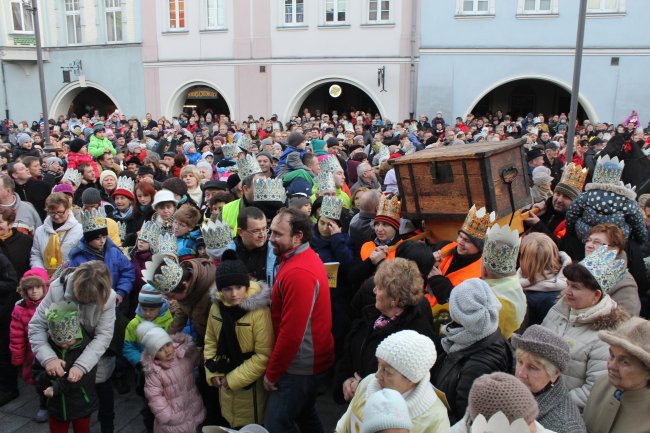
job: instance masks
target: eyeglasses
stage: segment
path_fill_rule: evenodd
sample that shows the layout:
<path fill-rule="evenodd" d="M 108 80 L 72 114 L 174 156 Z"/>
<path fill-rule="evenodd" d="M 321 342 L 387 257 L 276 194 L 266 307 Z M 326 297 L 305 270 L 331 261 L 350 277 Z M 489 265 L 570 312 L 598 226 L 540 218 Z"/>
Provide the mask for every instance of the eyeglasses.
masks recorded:
<path fill-rule="evenodd" d="M 48 211 L 48 215 L 53 216 L 63 216 L 68 211 L 66 210 L 62 211 Z"/>
<path fill-rule="evenodd" d="M 601 241 L 596 239 L 588 238 L 586 242 L 587 243 L 592 243 L 594 246 L 599 247 L 604 246 L 608 246 L 608 244 L 606 243 L 601 242 Z"/>
<path fill-rule="evenodd" d="M 268 235 L 269 231 L 268 229 L 258 229 L 254 230 L 243 230 L 245 231 L 251 235 L 261 237 L 259 236 L 264 236 Z"/>

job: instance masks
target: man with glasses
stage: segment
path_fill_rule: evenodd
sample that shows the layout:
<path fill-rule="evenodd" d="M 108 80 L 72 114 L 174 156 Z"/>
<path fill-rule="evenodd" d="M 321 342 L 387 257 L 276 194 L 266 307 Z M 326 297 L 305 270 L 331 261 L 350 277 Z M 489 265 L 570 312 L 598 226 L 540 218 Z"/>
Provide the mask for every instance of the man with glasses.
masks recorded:
<path fill-rule="evenodd" d="M 274 269 L 276 258 L 271 245 L 268 241 L 268 234 L 266 217 L 262 210 L 254 206 L 250 206 L 241 210 L 238 216 L 238 220 L 237 235 L 229 247 L 237 252 L 238 258 L 245 263 L 250 275 L 258 281 L 266 281 L 269 286 L 272 286 L 274 281 Z"/>

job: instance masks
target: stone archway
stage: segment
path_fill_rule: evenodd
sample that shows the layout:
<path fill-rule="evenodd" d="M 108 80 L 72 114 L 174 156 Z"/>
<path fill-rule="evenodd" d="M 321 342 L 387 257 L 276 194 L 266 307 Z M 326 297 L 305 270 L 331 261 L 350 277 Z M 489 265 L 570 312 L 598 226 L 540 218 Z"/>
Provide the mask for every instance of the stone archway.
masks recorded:
<path fill-rule="evenodd" d="M 190 81 L 182 85 L 172 94 L 167 105 L 165 113 L 169 119 L 176 117 L 187 108 L 196 108 L 200 111 L 210 108 L 216 114 L 224 114 L 229 116 L 233 111 L 233 106 L 225 94 L 215 85 L 206 81 Z M 189 104 L 197 107 L 187 107 L 187 100 L 197 103 Z M 203 102 L 201 107 L 197 106 Z"/>
<path fill-rule="evenodd" d="M 121 107 L 117 100 L 108 90 L 97 83 L 86 81 L 86 86 L 82 87 L 79 81 L 75 81 L 64 86 L 55 96 L 50 106 L 50 117 L 55 118 L 61 115 L 67 115 L 71 113 L 74 108 L 75 101 L 86 92 L 98 92 L 102 98 L 102 104 L 112 105 L 113 110 L 117 109 L 121 111 Z M 101 115 L 108 115 L 108 112 L 102 112 Z M 81 115 L 84 113 L 75 113 Z"/>

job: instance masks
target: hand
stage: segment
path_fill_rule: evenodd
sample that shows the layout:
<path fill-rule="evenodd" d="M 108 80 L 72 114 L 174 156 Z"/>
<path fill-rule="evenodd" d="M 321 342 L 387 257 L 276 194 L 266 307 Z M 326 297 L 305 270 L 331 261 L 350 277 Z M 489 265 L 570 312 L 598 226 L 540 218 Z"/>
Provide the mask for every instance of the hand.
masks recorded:
<path fill-rule="evenodd" d="M 217 388 L 219 388 L 222 386 L 223 382 L 224 376 L 216 376 L 211 378 L 211 385 Z"/>
<path fill-rule="evenodd" d="M 525 219 L 524 220 L 525 225 L 530 226 L 532 227 L 540 221 L 540 218 L 535 214 L 531 212 L 529 217 Z"/>
<path fill-rule="evenodd" d="M 361 378 L 356 372 L 353 377 L 348 378 L 343 384 L 343 394 L 345 401 L 350 401 L 354 396 L 359 383 Z"/>
<path fill-rule="evenodd" d="M 430 278 L 434 276 L 437 276 L 442 275 L 442 274 L 438 266 L 434 266 L 431 270 L 428 275 L 428 278 Z"/>
<path fill-rule="evenodd" d="M 104 151 L 106 152 L 104 153 L 110 152 L 110 150 L 109 146 L 105 146 Z"/>
<path fill-rule="evenodd" d="M 387 257 L 388 253 L 388 247 L 386 246 L 379 246 L 370 254 L 369 258 L 374 265 L 376 265 L 382 261 Z"/>
<path fill-rule="evenodd" d="M 224 389 L 228 390 L 230 389 L 227 380 L 226 376 L 223 376 L 222 384 L 221 385 Z"/>
<path fill-rule="evenodd" d="M 75 366 L 73 366 L 68 373 L 68 380 L 70 383 L 74 383 L 79 381 L 82 377 L 84 373 L 79 367 Z"/>
<path fill-rule="evenodd" d="M 51 387 L 46 388 L 43 392 L 43 394 L 45 397 L 52 398 L 54 395 L 53 387 L 49 386 Z"/>
<path fill-rule="evenodd" d="M 123 299 L 122 295 L 116 294 L 116 306 L 120 305 L 122 303 Z"/>
<path fill-rule="evenodd" d="M 44 365 L 46 371 L 49 376 L 63 377 L 65 373 L 64 369 L 65 367 L 65 361 L 58 359 L 54 359 L 48 362 Z"/>
<path fill-rule="evenodd" d="M 340 234 L 341 232 L 342 231 L 340 226 L 332 221 L 331 220 L 328 224 L 328 227 L 331 235 Z"/>
<path fill-rule="evenodd" d="M 265 389 L 270 392 L 275 391 L 278 389 L 275 383 L 270 382 L 266 376 L 265 375 L 263 384 Z"/>

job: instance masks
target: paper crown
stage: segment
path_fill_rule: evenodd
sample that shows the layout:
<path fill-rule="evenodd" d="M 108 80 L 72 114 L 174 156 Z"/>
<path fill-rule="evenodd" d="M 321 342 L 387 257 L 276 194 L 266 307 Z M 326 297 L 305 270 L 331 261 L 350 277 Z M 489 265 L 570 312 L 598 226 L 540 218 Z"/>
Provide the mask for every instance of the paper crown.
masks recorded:
<path fill-rule="evenodd" d="M 471 427 L 470 433 L 530 433 L 530 428 L 527 422 L 523 419 L 514 420 L 512 424 L 511 424 L 506 416 L 503 412 L 499 411 L 492 415 L 488 421 L 482 414 L 477 415 L 472 424 Z"/>
<path fill-rule="evenodd" d="M 239 175 L 242 180 L 250 176 L 254 175 L 258 173 L 262 173 L 262 170 L 257 160 L 253 155 L 247 155 L 241 158 L 237 162 Z"/>
<path fill-rule="evenodd" d="M 379 201 L 378 210 L 376 216 L 383 216 L 398 221 L 400 220 L 401 207 L 401 203 L 398 196 L 394 195 L 390 198 L 381 193 Z"/>
<path fill-rule="evenodd" d="M 337 157 L 332 155 L 327 157 L 320 161 L 320 165 L 321 173 L 326 172 L 333 173 L 338 170 L 342 169 Z"/>
<path fill-rule="evenodd" d="M 65 172 L 61 180 L 66 179 L 68 180 L 77 187 L 81 184 L 82 176 L 82 174 L 78 171 L 76 169 L 68 168 Z"/>
<path fill-rule="evenodd" d="M 598 158 L 593 174 L 592 183 L 598 183 L 615 185 L 619 185 L 624 166 L 624 161 L 620 161 L 616 156 L 610 159 L 609 154 Z"/>
<path fill-rule="evenodd" d="M 279 202 L 284 203 L 286 200 L 286 191 L 283 185 L 282 179 L 276 179 L 264 178 L 262 179 L 255 179 L 253 183 L 254 185 L 254 201 L 256 202 L 260 201 L 267 202 Z"/>
<path fill-rule="evenodd" d="M 142 271 L 142 279 L 147 283 L 151 285 L 163 293 L 168 293 L 174 290 L 181 282 L 183 275 L 183 269 L 178 263 L 175 258 L 171 258 L 160 254 L 154 254 L 151 261 L 145 263 L 145 267 Z"/>
<path fill-rule="evenodd" d="M 227 224 L 220 221 L 213 221 L 207 218 L 201 227 L 202 234 L 207 249 L 218 249 L 227 247 L 232 242 L 232 229 Z"/>
<path fill-rule="evenodd" d="M 103 207 L 101 207 L 88 211 L 83 210 L 81 213 L 81 222 L 84 234 L 85 233 L 107 228 L 106 221 L 106 215 Z"/>
<path fill-rule="evenodd" d="M 333 176 L 331 172 L 322 171 L 321 173 L 314 177 L 314 181 L 317 187 L 317 194 L 328 192 L 335 192 L 336 188 Z"/>
<path fill-rule="evenodd" d="M 324 196 L 322 202 L 320 210 L 320 216 L 328 218 L 335 220 L 340 220 L 340 218 L 343 206 L 343 201 L 337 197 L 329 196 Z"/>
<path fill-rule="evenodd" d="M 390 153 L 387 145 L 382 145 L 379 150 L 378 155 L 378 159 L 379 163 L 380 163 L 389 159 L 390 159 Z"/>
<path fill-rule="evenodd" d="M 134 194 L 135 182 L 130 178 L 126 176 L 120 176 L 117 183 L 116 190 L 123 190 L 128 191 L 132 195 Z"/>
<path fill-rule="evenodd" d="M 574 188 L 580 193 L 583 189 L 584 185 L 587 178 L 588 172 L 587 168 L 581 168 L 583 167 L 572 162 L 566 165 L 562 174 L 561 181 L 559 182 Z"/>
<path fill-rule="evenodd" d="M 468 214 L 461 228 L 461 231 L 468 235 L 481 240 L 485 239 L 487 230 L 494 222 L 496 217 L 495 212 L 487 213 L 487 210 L 483 207 L 477 210 L 474 204 L 468 213 Z"/>
<path fill-rule="evenodd" d="M 248 152 L 249 151 L 249 147 L 252 142 L 252 140 L 244 135 L 242 134 L 237 141 L 236 145 L 239 147 L 240 151 L 244 151 Z"/>
<path fill-rule="evenodd" d="M 139 234 L 138 239 L 150 244 L 153 251 L 157 249 L 158 240 L 160 236 L 160 226 L 152 221 L 145 221 L 142 226 Z"/>
<path fill-rule="evenodd" d="M 507 224 L 501 227 L 496 222 L 493 226 L 487 229 L 485 242 L 482 255 L 482 259 L 483 263 L 488 270 L 497 273 L 507 275 L 515 272 L 520 245 L 520 240 L 518 230 L 511 230 Z"/>
<path fill-rule="evenodd" d="M 235 144 L 226 144 L 221 146 L 221 148 L 225 158 L 232 159 L 236 158 L 241 152 L 240 148 Z"/>
<path fill-rule="evenodd" d="M 117 223 L 118 231 L 118 235 L 120 239 L 120 240 L 124 241 L 126 239 L 127 231 L 127 227 L 126 223 L 122 222 L 123 221 L 118 221 Z"/>
<path fill-rule="evenodd" d="M 607 246 L 603 245 L 580 262 L 580 264 L 588 270 L 591 275 L 595 278 L 603 292 L 606 293 L 616 285 L 621 280 L 627 269 L 625 261 L 621 259 L 616 259 L 617 254 L 615 250 L 608 250 Z"/>
<path fill-rule="evenodd" d="M 170 257 L 177 257 L 178 253 L 178 243 L 177 239 L 172 233 L 166 232 L 160 234 L 156 247 L 155 254 L 166 255 Z"/>
<path fill-rule="evenodd" d="M 61 301 L 60 302 L 51 304 L 46 311 L 48 330 L 53 341 L 58 344 L 62 344 L 69 343 L 74 340 L 82 338 L 82 333 L 79 318 L 78 309 L 76 304 L 71 302 Z"/>

